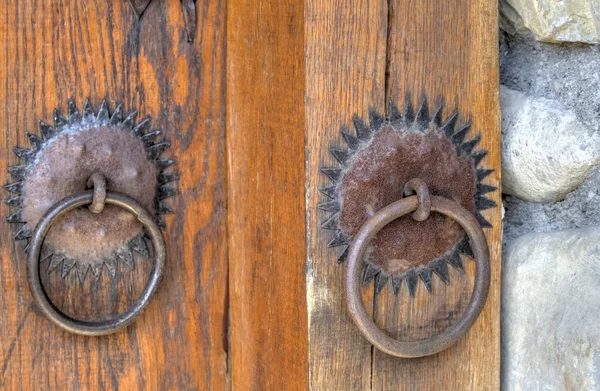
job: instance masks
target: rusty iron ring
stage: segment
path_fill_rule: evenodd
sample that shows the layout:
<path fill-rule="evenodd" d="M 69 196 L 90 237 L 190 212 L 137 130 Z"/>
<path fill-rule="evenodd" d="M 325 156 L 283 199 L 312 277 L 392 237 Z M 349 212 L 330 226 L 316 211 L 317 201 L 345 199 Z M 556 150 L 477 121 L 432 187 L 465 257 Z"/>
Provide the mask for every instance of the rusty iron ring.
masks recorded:
<path fill-rule="evenodd" d="M 80 335 L 99 336 L 113 333 L 131 324 L 140 313 L 145 309 L 152 297 L 156 292 L 163 275 L 166 256 L 166 247 L 160 229 L 156 224 L 151 214 L 147 211 L 135 200 L 123 194 L 117 193 L 106 193 L 105 202 L 123 208 L 134 214 L 144 226 L 153 244 L 155 261 L 150 277 L 140 296 L 133 305 L 113 318 L 100 321 L 84 321 L 71 318 L 60 311 L 49 299 L 43 287 L 40 276 L 40 264 L 39 260 L 42 246 L 45 237 L 53 223 L 60 217 L 71 210 L 92 203 L 94 198 L 94 191 L 86 191 L 69 196 L 62 199 L 52 206 L 40 220 L 33 233 L 27 261 L 27 271 L 29 286 L 34 299 L 38 306 L 45 316 L 61 328 Z"/>
<path fill-rule="evenodd" d="M 87 207 L 91 212 L 97 214 L 102 212 L 104 208 L 105 204 L 106 192 L 106 179 L 102 173 L 96 172 L 90 176 L 87 182 L 87 186 L 93 188 L 94 191 L 92 203 Z"/>
<path fill-rule="evenodd" d="M 431 211 L 431 202 L 429 190 L 425 182 L 418 178 L 413 178 L 407 182 L 405 186 L 404 193 L 408 193 L 411 194 L 415 192 L 417 193 L 418 201 L 419 201 L 417 209 L 411 215 L 415 221 L 422 221 L 426 220 L 429 216 Z"/>
<path fill-rule="evenodd" d="M 348 309 L 355 323 L 366 338 L 381 351 L 397 357 L 410 358 L 422 357 L 435 354 L 451 346 L 467 333 L 480 314 L 487 299 L 490 282 L 490 274 L 489 251 L 486 239 L 480 225 L 472 214 L 457 203 L 447 198 L 436 196 L 430 196 L 431 210 L 445 215 L 457 221 L 467 233 L 474 253 L 476 265 L 476 273 L 474 286 L 471 298 L 467 308 L 459 320 L 441 333 L 427 339 L 418 341 L 400 341 L 392 338 L 379 328 L 369 316 L 363 303 L 360 291 L 360 272 L 367 246 L 371 239 L 386 225 L 398 218 L 419 209 L 419 194 L 402 199 L 382 209 L 373 216 L 363 225 L 350 246 L 346 276 L 346 292 Z"/>

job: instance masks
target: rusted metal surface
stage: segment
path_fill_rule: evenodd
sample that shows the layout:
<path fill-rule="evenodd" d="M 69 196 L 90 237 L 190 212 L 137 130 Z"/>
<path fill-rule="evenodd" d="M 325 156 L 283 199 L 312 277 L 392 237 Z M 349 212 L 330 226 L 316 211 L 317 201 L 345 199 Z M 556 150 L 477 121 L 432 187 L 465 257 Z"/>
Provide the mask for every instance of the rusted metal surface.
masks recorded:
<path fill-rule="evenodd" d="M 102 212 L 104 208 L 105 204 L 106 192 L 106 179 L 101 173 L 97 172 L 97 173 L 92 174 L 88 180 L 87 186 L 93 188 L 93 199 L 91 203 L 88 208 L 91 212 L 97 214 Z"/>
<path fill-rule="evenodd" d="M 418 200 L 418 206 L 415 212 L 412 213 L 412 218 L 417 221 L 422 221 L 426 220 L 429 216 L 431 211 L 431 199 L 428 187 L 424 181 L 418 178 L 413 178 L 406 183 L 404 192 L 410 194 L 416 192 Z"/>
<path fill-rule="evenodd" d="M 35 302 L 47 318 L 60 327 L 73 333 L 91 336 L 99 336 L 113 333 L 132 323 L 148 305 L 152 297 L 156 292 L 163 275 L 166 256 L 166 246 L 159 227 L 155 222 L 153 216 L 136 201 L 128 196 L 117 193 L 106 193 L 105 203 L 121 207 L 134 215 L 144 227 L 152 242 L 155 261 L 154 267 L 147 283 L 140 296 L 130 308 L 111 319 L 99 321 L 83 321 L 71 318 L 60 311 L 49 299 L 43 287 L 40 276 L 40 256 L 44 239 L 50 228 L 59 218 L 70 211 L 93 202 L 94 198 L 94 191 L 87 191 L 64 198 L 59 201 L 42 217 L 34 230 L 27 262 L 27 271 L 29 286 Z"/>
<path fill-rule="evenodd" d="M 464 336 L 477 319 L 485 304 L 490 284 L 489 250 L 486 239 L 480 225 L 472 213 L 453 201 L 439 196 L 430 196 L 426 185 L 421 179 L 408 181 L 407 186 L 408 190 L 416 190 L 417 194 L 397 201 L 382 209 L 366 221 L 350 245 L 346 278 L 346 293 L 349 312 L 363 335 L 380 350 L 393 356 L 409 358 L 420 357 L 435 354 L 451 346 Z M 444 215 L 458 222 L 467 234 L 473 251 L 476 264 L 476 275 L 474 288 L 469 305 L 459 320 L 441 333 L 428 339 L 417 341 L 401 341 L 393 339 L 380 329 L 368 315 L 360 294 L 361 278 L 360 273 L 363 268 L 363 260 L 370 240 L 384 227 L 391 222 L 413 211 L 413 218 L 418 221 L 423 218 L 428 218 L 428 208 L 433 211 Z"/>
<path fill-rule="evenodd" d="M 41 122 L 39 135 L 27 133 L 32 148 L 16 147 L 13 152 L 21 159 L 20 165 L 12 166 L 9 170 L 17 181 L 4 187 L 16 196 L 9 199 L 15 209 L 7 220 L 19 227 L 14 239 L 30 241 L 34 227 L 51 206 L 63 198 L 94 186 L 96 199 L 90 206 L 91 213 L 84 209 L 77 209 L 61 217 L 48 232 L 42 254 L 44 259 L 49 259 L 48 272 L 60 272 L 63 279 L 75 271 L 82 282 L 90 275 L 97 280 L 104 271 L 114 278 L 119 269 L 117 265 L 122 263 L 132 270 L 136 253 L 144 257 L 149 255 L 141 224 L 120 208 L 111 205 L 103 206 L 101 199 L 107 190 L 125 194 L 137 200 L 149 213 L 154 214 L 158 227 L 165 228 L 165 214 L 173 212 L 166 199 L 178 192 L 171 184 L 178 179 L 178 175 L 168 170 L 175 162 L 160 157 L 171 144 L 160 136 L 162 131 L 150 128 L 151 120 L 147 118 L 137 122 L 137 111 L 126 113 L 120 104 L 111 112 L 105 99 L 96 112 L 88 99 L 80 112 L 73 100 L 68 101 L 68 116 L 63 116 L 58 109 L 54 110 L 54 126 Z"/>
<path fill-rule="evenodd" d="M 355 132 L 343 125 L 340 134 L 348 148 L 335 144 L 329 150 L 339 165 L 321 167 L 321 171 L 332 183 L 320 189 L 326 198 L 317 207 L 328 214 L 320 225 L 323 229 L 336 231 L 327 247 L 337 248 L 339 263 L 347 258 L 350 243 L 364 223 L 379 210 L 402 198 L 411 187 L 406 185 L 413 178 L 421 178 L 431 194 L 453 200 L 472 213 L 482 227 L 492 227 L 482 213 L 497 204 L 486 196 L 497 189 L 482 182 L 494 171 L 484 167 L 483 160 L 488 153 L 479 144 L 481 136 L 471 130 L 471 121 L 463 122 L 457 110 L 444 115 L 443 103 L 430 110 L 427 98 L 423 95 L 416 109 L 409 96 L 402 110 L 392 101 L 389 115 L 385 116 L 370 109 L 368 123 L 355 115 L 352 120 Z M 446 284 L 450 283 L 449 266 L 463 272 L 462 256 L 472 256 L 472 250 L 463 230 L 458 223 L 440 214 L 435 214 L 427 218 L 420 212 L 416 215 L 418 222 L 400 218 L 385 227 L 373 238 L 365 258 L 366 270 L 362 277 L 364 285 L 374 280 L 375 293 L 380 293 L 389 284 L 397 296 L 404 285 L 413 298 L 420 280 L 431 293 L 433 276 L 437 276 Z"/>

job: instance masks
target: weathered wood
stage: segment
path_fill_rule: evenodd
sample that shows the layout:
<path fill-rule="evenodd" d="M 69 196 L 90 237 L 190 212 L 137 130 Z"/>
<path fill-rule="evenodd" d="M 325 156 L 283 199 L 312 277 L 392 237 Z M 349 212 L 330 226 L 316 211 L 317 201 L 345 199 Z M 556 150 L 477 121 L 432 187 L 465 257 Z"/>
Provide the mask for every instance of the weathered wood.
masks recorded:
<path fill-rule="evenodd" d="M 484 182 L 500 188 L 500 127 L 498 97 L 497 5 L 495 1 L 485 0 L 466 2 L 452 1 L 443 3 L 427 1 L 416 4 L 402 0 L 393 0 L 390 14 L 389 67 L 389 98 L 401 102 L 409 92 L 415 100 L 424 92 L 430 99 L 441 98 L 445 101 L 446 115 L 457 107 L 462 116 L 461 121 L 472 120 L 472 134 L 482 134 L 479 148 L 490 151 L 483 163 L 487 168 L 494 168 L 495 172 Z M 417 389 L 456 390 L 499 389 L 500 367 L 500 336 L 499 331 L 500 303 L 501 230 L 501 211 L 499 207 L 482 212 L 493 228 L 485 230 L 491 253 L 491 287 L 487 303 L 479 319 L 464 338 L 454 346 L 435 356 L 416 360 L 400 360 L 376 351 L 373 358 L 374 381 L 372 389 Z M 452 273 L 449 285 L 445 286 L 435 277 L 437 283 L 431 296 L 423 288 L 412 301 L 406 294 L 396 298 L 387 289 L 376 302 L 376 317 L 378 324 L 392 335 L 399 338 L 421 339 L 437 333 L 459 318 L 469 301 L 473 287 L 474 263 L 468 260 L 465 274 Z M 501 206 L 500 190 L 488 195 Z M 403 332 L 406 327 L 417 331 L 410 333 Z"/>
<path fill-rule="evenodd" d="M 342 5 L 328 0 L 228 1 L 197 0 L 198 30 L 193 45 L 188 43 L 179 1 L 152 1 L 139 22 L 128 2 L 37 0 L 22 4 L 4 0 L 5 22 L 0 25 L 0 48 L 6 55 L 0 65 L 0 124 L 4 141 L 0 150 L 0 173 L 17 161 L 10 150 L 15 144 L 26 145 L 25 131 L 35 131 L 37 119 L 50 119 L 53 107 L 64 107 L 69 96 L 81 103 L 88 96 L 96 108 L 105 95 L 113 108 L 118 101 L 151 117 L 173 144 L 169 151 L 178 161 L 180 195 L 172 201 L 176 216 L 167 220 L 168 263 L 164 283 L 145 314 L 125 332 L 102 338 L 80 337 L 61 332 L 42 317 L 33 304 L 26 284 L 24 246 L 13 245 L 9 225 L 0 226 L 0 312 L 0 389 L 228 389 L 231 385 L 238 389 L 498 389 L 499 370 L 500 210 L 484 212 L 495 227 L 487 232 L 492 254 L 492 288 L 481 319 L 458 345 L 433 357 L 408 361 L 390 357 L 372 348 L 349 319 L 343 294 L 344 265 L 335 264 L 336 251 L 325 247 L 331 235 L 319 227 L 326 214 L 316 210 L 316 204 L 325 198 L 317 189 L 328 182 L 319 172 L 320 165 L 333 163 L 327 148 L 342 141 L 337 131 L 356 114 L 366 118 L 368 106 L 384 112 L 388 98 L 402 103 L 410 91 L 415 101 L 424 92 L 432 100 L 444 98 L 448 112 L 455 106 L 482 136 L 481 146 L 490 152 L 484 163 L 497 170 L 486 182 L 499 187 L 499 133 L 496 4 L 489 0 L 444 3 L 399 0 L 355 1 Z M 375 297 L 370 284 L 362 296 L 380 326 L 398 338 L 424 339 L 457 319 L 470 297 L 474 267 L 470 262 L 464 275 L 451 270 L 449 286 L 434 278 L 433 296 L 418 287 L 416 297 L 392 296 L 388 288 Z M 44 281 L 58 306 L 84 318 L 110 315 L 126 307 L 144 283 L 151 264 L 140 261 L 136 270 L 109 282 L 106 278 L 79 286 L 74 274 L 64 283 L 54 274 Z M 500 205 L 499 191 L 491 194 Z"/>
<path fill-rule="evenodd" d="M 412 94 L 414 105 L 423 92 L 430 98 L 430 108 L 442 99 L 446 102 L 446 115 L 456 106 L 463 116 L 461 120 L 472 119 L 474 132 L 482 135 L 481 148 L 490 151 L 484 165 L 497 170 L 485 182 L 499 187 L 499 141 L 498 72 L 496 5 L 494 1 L 457 2 L 441 3 L 432 1 L 418 2 L 394 0 L 387 2 L 363 4 L 359 2 L 343 8 L 326 2 L 308 0 L 306 13 L 307 81 L 307 195 L 309 246 L 307 277 L 309 324 L 311 386 L 315 389 L 499 389 L 499 312 L 501 221 L 499 208 L 483 212 L 494 228 L 486 230 L 491 252 L 492 274 L 491 289 L 487 304 L 477 323 L 457 345 L 433 357 L 406 360 L 395 358 L 371 349 L 348 318 L 342 289 L 344 267 L 335 264 L 333 251 L 325 249 L 328 237 L 319 227 L 322 213 L 314 213 L 319 184 L 328 183 L 318 172 L 319 165 L 332 163 L 326 149 L 337 137 L 337 128 L 342 124 L 349 125 L 352 114 L 356 113 L 365 118 L 367 105 L 381 110 L 390 98 L 403 105 L 408 92 Z M 405 288 L 395 297 L 387 286 L 380 295 L 373 297 L 373 284 L 363 290 L 363 299 L 373 310 L 377 324 L 396 338 L 418 340 L 437 333 L 459 318 L 469 300 L 473 285 L 474 265 L 468 262 L 465 275 L 451 269 L 449 286 L 434 277 L 433 294 L 428 294 L 419 283 L 415 298 L 409 298 Z M 490 195 L 501 206 L 500 190 Z M 387 51 L 387 66 L 381 55 Z"/>
<path fill-rule="evenodd" d="M 302 0 L 291 0 L 267 2 L 256 0 L 228 1 L 227 70 L 227 137 L 229 172 L 229 223 L 231 372 L 233 388 L 241 390 L 306 390 L 308 381 L 307 358 L 307 327 L 304 264 L 306 257 L 304 178 L 305 125 L 304 120 L 304 9 Z"/>
<path fill-rule="evenodd" d="M 161 129 L 173 145 L 167 152 L 180 163 L 174 168 L 181 176 L 178 185 L 181 194 L 170 202 L 177 215 L 167 218 L 168 227 L 165 233 L 168 255 L 165 277 L 157 295 L 136 323 L 123 332 L 100 338 L 79 337 L 59 330 L 41 315 L 34 305 L 27 286 L 23 245 L 13 245 L 9 225 L 0 225 L 0 312 L 0 389 L 228 389 L 226 194 L 225 144 L 225 8 L 223 2 L 198 0 L 198 33 L 192 46 L 187 41 L 179 1 L 152 2 L 139 22 L 127 1 L 77 1 L 41 0 L 22 3 L 10 0 L 0 3 L 5 20 L 0 24 L 0 51 L 5 54 L 0 64 L 0 127 L 3 141 L 0 150 L 0 171 L 4 182 L 8 181 L 6 166 L 17 162 L 11 150 L 15 144 L 26 145 L 25 131 L 37 132 L 38 119 L 51 120 L 53 107 L 66 108 L 67 99 L 72 96 L 80 105 L 89 96 L 95 109 L 106 95 L 112 108 L 119 102 L 153 118 L 153 127 Z M 124 307 L 137 295 L 151 264 L 139 260 L 135 273 L 125 271 L 111 283 L 103 276 L 97 284 L 88 279 L 81 288 L 72 274 L 63 285 L 52 275 L 48 281 L 57 304 L 67 311 L 84 318 L 109 315 Z M 8 207 L 2 206 L 2 215 L 7 216 Z"/>
<path fill-rule="evenodd" d="M 329 146 L 343 143 L 338 132 L 343 125 L 352 126 L 351 118 L 355 113 L 367 119 L 367 110 L 371 106 L 380 112 L 384 111 L 387 16 L 387 1 L 354 1 L 341 6 L 337 2 L 320 0 L 307 0 L 306 5 L 306 115 L 307 149 L 306 177 L 307 183 L 306 201 L 308 228 L 308 241 L 307 290 L 309 318 L 310 364 L 310 384 L 312 390 L 365 390 L 371 387 L 371 361 L 372 347 L 357 329 L 347 313 L 343 290 L 344 266 L 336 262 L 339 249 L 325 248 L 333 233 L 320 229 L 320 224 L 331 214 L 316 210 L 317 203 L 327 198 L 317 190 L 330 182 L 319 171 L 320 165 L 332 165 L 333 160 L 328 151 Z M 363 299 L 372 303 L 372 292 L 365 292 Z"/>

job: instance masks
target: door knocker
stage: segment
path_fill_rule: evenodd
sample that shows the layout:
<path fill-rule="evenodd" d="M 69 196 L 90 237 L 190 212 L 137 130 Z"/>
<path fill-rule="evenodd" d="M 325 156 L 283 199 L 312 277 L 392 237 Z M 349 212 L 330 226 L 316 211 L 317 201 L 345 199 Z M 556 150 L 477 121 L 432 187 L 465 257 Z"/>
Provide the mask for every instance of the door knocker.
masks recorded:
<path fill-rule="evenodd" d="M 471 126 L 469 122 L 457 126 L 458 112 L 454 111 L 443 122 L 441 104 L 430 117 L 427 100 L 423 97 L 415 113 L 410 97 L 402 114 L 392 102 L 389 117 L 385 118 L 373 110 L 369 111 L 369 125 L 354 116 L 355 135 L 343 126 L 340 133 L 347 145 L 346 149 L 331 147 L 330 152 L 341 166 L 320 168 L 332 183 L 320 190 L 328 198 L 318 205 L 319 209 L 331 213 L 320 226 L 324 229 L 335 231 L 327 247 L 340 248 L 338 262 L 348 259 L 346 274 L 346 299 L 351 316 L 365 337 L 381 351 L 400 357 L 419 357 L 437 353 L 452 345 L 465 334 L 479 316 L 487 298 L 490 279 L 489 252 L 487 242 L 481 227 L 492 227 L 481 212 L 497 205 L 484 195 L 497 189 L 482 182 L 493 170 L 479 167 L 488 152 L 476 149 L 480 136 L 467 139 Z M 428 339 L 413 342 L 395 340 L 379 329 L 368 315 L 360 295 L 360 285 L 374 281 L 375 293 L 379 293 L 389 282 L 396 296 L 404 285 L 413 298 L 419 279 L 427 291 L 432 293 L 432 278 L 438 277 L 446 284 L 451 283 L 447 265 L 463 271 L 462 255 L 472 258 L 476 261 L 475 283 L 470 301 L 461 318 L 443 332 Z M 410 213 L 413 218 L 401 217 Z"/>
<path fill-rule="evenodd" d="M 160 156 L 171 144 L 157 138 L 161 132 L 157 130 L 149 131 L 150 119 L 145 119 L 136 124 L 136 111 L 124 117 L 120 105 L 111 115 L 104 100 L 96 114 L 87 100 L 81 114 L 71 99 L 68 118 L 64 118 L 57 109 L 54 113 L 54 127 L 40 121 L 40 135 L 28 134 L 32 149 L 17 147 L 13 150 L 24 164 L 10 167 L 9 172 L 18 180 L 4 187 L 13 195 L 4 202 L 16 208 L 6 221 L 18 226 L 14 239 L 26 241 L 28 282 L 35 301 L 46 316 L 60 327 L 75 333 L 87 335 L 103 335 L 117 331 L 131 323 L 147 305 L 157 289 L 163 274 L 166 250 L 161 230 L 165 228 L 164 214 L 173 212 L 164 200 L 178 192 L 168 184 L 179 178 L 176 174 L 165 170 L 176 162 Z M 111 279 L 124 266 L 133 270 L 136 258 L 154 258 L 154 265 L 149 279 L 140 296 L 133 306 L 112 319 L 94 322 L 74 319 L 62 313 L 51 303 L 41 283 L 41 272 L 59 272 L 63 279 L 75 272 L 81 284 L 89 277 L 98 280 L 103 272 Z"/>

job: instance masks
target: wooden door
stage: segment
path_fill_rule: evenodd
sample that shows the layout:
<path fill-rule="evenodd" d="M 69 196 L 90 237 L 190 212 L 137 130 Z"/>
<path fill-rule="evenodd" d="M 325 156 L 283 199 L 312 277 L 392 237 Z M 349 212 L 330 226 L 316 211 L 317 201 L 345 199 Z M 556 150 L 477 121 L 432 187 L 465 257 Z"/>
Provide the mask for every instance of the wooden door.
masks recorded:
<path fill-rule="evenodd" d="M 454 346 L 434 356 L 416 359 L 401 359 L 379 352 L 362 336 L 348 315 L 344 294 L 344 265 L 335 261 L 339 253 L 326 247 L 333 235 L 319 226 L 329 216 L 316 208 L 323 196 L 318 190 L 329 182 L 319 168 L 335 164 L 327 148 L 344 143 L 338 132 L 342 126 L 352 127 L 354 114 L 367 120 L 369 107 L 389 115 L 389 100 L 402 103 L 411 92 L 415 108 L 422 93 L 430 98 L 432 110 L 441 98 L 446 104 L 445 117 L 456 107 L 462 115 L 461 121 L 472 120 L 472 129 L 481 135 L 481 145 L 489 152 L 484 163 L 495 170 L 485 182 L 499 188 L 499 135 L 497 27 L 497 2 L 486 0 L 459 2 L 392 0 L 334 2 L 327 0 L 293 0 L 270 2 L 246 0 L 228 2 L 227 77 L 227 139 L 229 162 L 229 218 L 232 384 L 235 389 L 389 390 L 478 390 L 499 388 L 500 354 L 499 332 L 501 227 L 499 209 L 484 212 L 493 227 L 485 230 L 491 251 L 491 289 L 484 311 L 470 332 Z M 413 300 L 405 293 L 395 297 L 388 288 L 375 297 L 372 283 L 363 290 L 363 298 L 380 327 L 394 337 L 421 339 L 441 331 L 463 311 L 473 286 L 474 264 L 470 262 L 464 275 L 453 270 L 449 286 L 434 280 L 433 296 L 421 290 Z M 500 206 L 500 191 L 490 194 Z"/>
<path fill-rule="evenodd" d="M 2 56 L 0 98 L 3 108 L 0 115 L 3 141 L 0 172 L 7 173 L 7 166 L 18 162 L 12 151 L 13 145 L 28 146 L 26 131 L 38 134 L 38 120 L 52 123 L 53 109 L 58 107 L 66 114 L 68 98 L 72 98 L 81 109 L 87 97 L 96 111 L 105 97 L 112 112 L 120 102 L 126 111 L 137 110 L 140 118 L 152 117 L 152 128 L 161 130 L 172 146 L 163 154 L 178 161 L 171 169 L 181 177 L 176 184 L 179 194 L 168 201 L 175 213 L 167 218 L 164 233 L 168 254 L 165 277 L 157 294 L 144 314 L 125 331 L 99 338 L 78 336 L 57 328 L 41 315 L 32 301 L 27 284 L 23 243 L 13 244 L 11 226 L 1 225 L 2 256 L 0 285 L 2 313 L 0 347 L 0 390 L 85 390 L 94 389 L 147 390 L 228 389 L 228 294 L 225 129 L 225 3 L 217 1 L 197 1 L 199 28 L 192 44 L 186 39 L 180 1 L 153 1 L 139 21 L 127 1 L 44 1 L 27 2 L 5 1 L 0 5 L 4 20 L 0 25 L 0 43 Z M 86 319 L 96 319 L 124 309 L 139 292 L 152 265 L 151 260 L 138 259 L 134 271 L 123 270 L 110 280 L 105 272 L 97 283 L 90 279 L 80 285 L 76 273 L 71 273 L 62 281 L 59 273 L 50 275 L 53 301 L 64 311 Z M 13 181 L 6 173 L 4 182 Z"/>
<path fill-rule="evenodd" d="M 5 183 L 13 182 L 6 169 L 19 162 L 11 148 L 29 145 L 25 132 L 38 133 L 38 120 L 52 121 L 55 106 L 66 112 L 69 98 L 82 107 L 87 97 L 96 111 L 105 97 L 112 111 L 119 105 L 149 117 L 171 145 L 164 154 L 178 161 L 170 170 L 179 176 L 164 233 L 168 254 L 165 278 L 151 304 L 135 323 L 119 333 L 101 337 L 76 336 L 53 326 L 34 305 L 27 283 L 24 243 L 14 242 L 15 226 L 0 224 L 0 311 L 0 390 L 98 389 L 143 390 L 345 390 L 424 389 L 472 390 L 499 389 L 500 216 L 497 208 L 483 213 L 493 228 L 485 230 L 491 252 L 491 289 L 484 311 L 469 333 L 454 346 L 432 357 L 401 360 L 378 351 L 361 335 L 348 314 L 343 290 L 345 265 L 336 263 L 337 253 L 326 246 L 332 235 L 319 227 L 325 215 L 317 209 L 320 188 L 327 182 L 319 167 L 333 163 L 327 148 L 340 142 L 339 127 L 351 126 L 354 114 L 367 120 L 369 107 L 389 115 L 389 100 L 402 103 L 410 92 L 416 107 L 421 94 L 446 101 L 446 115 L 455 107 L 481 136 L 481 144 L 489 153 L 483 162 L 494 171 L 485 182 L 499 188 L 499 142 L 497 14 L 495 1 L 450 2 L 393 0 L 335 2 L 331 0 L 195 0 L 153 0 L 139 19 L 127 0 L 39 0 L 26 2 L 0 1 L 5 21 L 0 24 L 0 88 L 1 170 Z M 418 290 L 415 297 L 394 296 L 388 288 L 375 296 L 372 283 L 363 289 L 363 298 L 378 325 L 395 337 L 407 337 L 401 325 L 421 325 L 409 338 L 423 338 L 445 328 L 468 303 L 475 269 L 469 262 L 464 274 L 451 271 L 451 285 L 434 282 L 434 296 Z M 44 283 L 54 303 L 64 311 L 87 320 L 111 316 L 127 307 L 140 291 L 153 264 L 140 258 L 133 269 L 81 283 L 75 275 L 49 274 Z M 182 6 L 194 7 L 197 26 L 190 41 Z M 489 195 L 500 205 L 498 190 Z M 3 205 L 4 217 L 13 209 Z"/>

